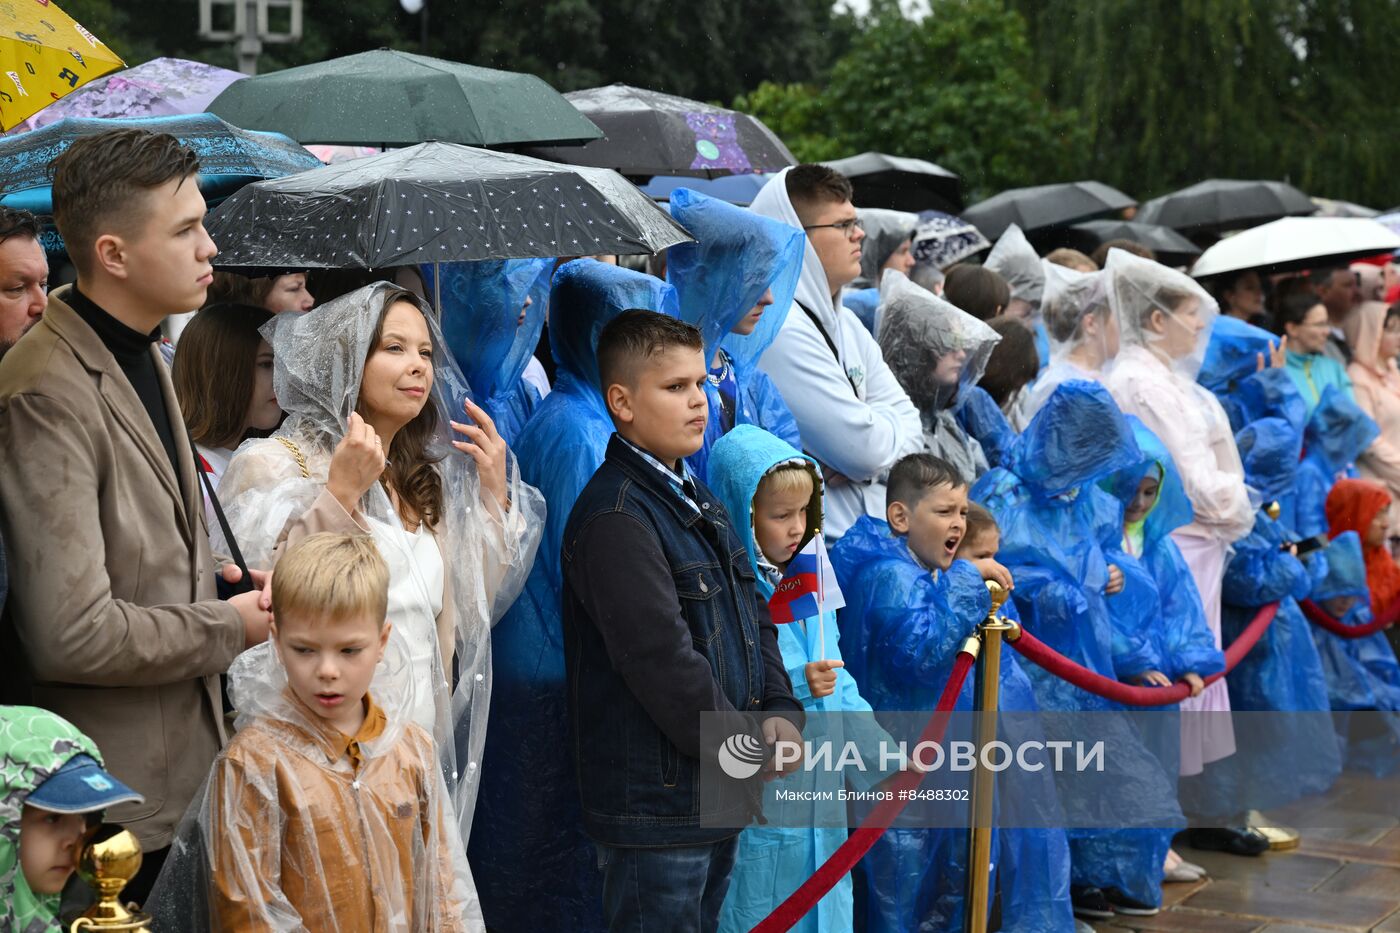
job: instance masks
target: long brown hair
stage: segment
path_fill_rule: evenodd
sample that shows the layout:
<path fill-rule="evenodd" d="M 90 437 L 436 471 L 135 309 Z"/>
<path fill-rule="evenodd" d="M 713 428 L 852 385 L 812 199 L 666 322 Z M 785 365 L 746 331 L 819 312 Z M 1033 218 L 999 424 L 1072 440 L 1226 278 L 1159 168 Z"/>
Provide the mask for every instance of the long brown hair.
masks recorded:
<path fill-rule="evenodd" d="M 420 412 L 397 432 L 386 455 L 389 463 L 381 477 L 381 483 L 396 492 L 401 502 L 419 520 L 431 529 L 435 529 L 441 517 L 444 497 L 441 478 L 434 465 L 442 458 L 429 455 L 429 444 L 439 428 L 439 415 L 430 396 Z M 384 303 L 365 358 L 366 363 L 379 347 L 387 314 L 392 306 L 399 301 L 407 302 L 422 314 L 422 309 L 409 291 L 396 289 L 385 292 Z M 357 398 L 355 409 L 364 415 Z"/>
<path fill-rule="evenodd" d="M 258 307 L 239 304 L 216 304 L 199 311 L 182 331 L 172 368 L 172 379 L 181 413 L 195 442 L 208 447 L 232 447 L 242 439 L 254 385 L 254 368 L 262 338 L 258 329 L 272 318 L 272 314 Z"/>

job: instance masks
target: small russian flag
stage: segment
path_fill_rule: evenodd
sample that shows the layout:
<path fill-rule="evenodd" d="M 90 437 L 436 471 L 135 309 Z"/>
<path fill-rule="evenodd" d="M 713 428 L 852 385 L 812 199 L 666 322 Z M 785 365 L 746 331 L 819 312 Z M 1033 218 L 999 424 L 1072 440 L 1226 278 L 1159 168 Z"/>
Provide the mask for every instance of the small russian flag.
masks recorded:
<path fill-rule="evenodd" d="M 768 603 L 772 621 L 779 624 L 790 623 L 820 615 L 823 611 L 833 611 L 844 606 L 844 600 L 821 535 L 816 533 L 808 544 L 795 554 L 789 563 L 782 579 L 776 587 Z"/>

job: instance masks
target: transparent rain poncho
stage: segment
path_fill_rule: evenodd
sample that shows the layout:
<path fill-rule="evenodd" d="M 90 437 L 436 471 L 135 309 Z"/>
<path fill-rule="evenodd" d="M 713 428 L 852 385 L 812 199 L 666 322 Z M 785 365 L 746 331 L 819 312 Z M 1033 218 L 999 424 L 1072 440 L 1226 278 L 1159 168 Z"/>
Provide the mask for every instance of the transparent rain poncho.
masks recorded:
<path fill-rule="evenodd" d="M 1108 300 L 1120 327 L 1121 348 L 1105 383 L 1124 413 L 1137 416 L 1164 444 L 1181 473 L 1182 482 L 1194 509 L 1195 520 L 1179 533 L 1216 539 L 1227 543 L 1246 535 L 1253 525 L 1255 508 L 1244 481 L 1243 472 L 1228 418 L 1217 399 L 1195 381 L 1205 354 L 1212 323 L 1219 314 L 1215 301 L 1189 277 L 1152 261 L 1116 249 L 1110 251 L 1106 269 Z"/>
<path fill-rule="evenodd" d="M 1032 418 L 1059 385 L 1070 380 L 1102 381 L 1119 348 L 1118 327 L 1107 300 L 1105 277 L 1103 272 L 1085 273 L 1056 264 L 1043 262 L 1044 282 L 1042 317 L 1049 341 L 1049 363 L 1029 389 L 1023 410 L 1024 418 Z"/>
<path fill-rule="evenodd" d="M 880 324 L 877 340 L 889 368 L 920 412 L 923 421 L 925 449 L 952 463 L 969 482 L 987 471 L 988 463 L 979 443 L 968 435 L 957 421 L 953 408 L 964 389 L 980 380 L 994 347 L 1002 339 L 990 326 L 909 281 L 902 273 L 888 269 L 882 278 Z"/>
<path fill-rule="evenodd" d="M 776 337 L 791 307 L 804 260 L 805 234 L 793 227 L 681 187 L 672 192 L 669 208 L 674 219 L 694 235 L 697 241 L 671 248 L 667 255 L 667 281 L 676 289 L 681 318 L 701 330 L 708 368 L 719 350 L 729 371 L 706 382 L 706 393 L 710 404 L 704 446 L 686 461 L 702 480 L 707 479 L 706 467 L 712 445 L 725 433 L 726 425 L 753 424 L 801 449 L 796 421 L 767 375 L 759 370 L 756 363 Z M 772 299 L 752 333 L 745 336 L 732 331 L 770 290 Z"/>
<path fill-rule="evenodd" d="M 425 265 L 420 266 L 428 296 L 436 293 L 435 270 L 442 271 L 440 322 L 446 346 L 469 384 L 475 400 L 492 418 L 502 438 L 512 444 L 539 400 L 537 392 L 521 378 L 536 346 L 545 320 L 552 259 L 516 259 Z M 524 323 L 518 323 L 523 310 Z"/>
<path fill-rule="evenodd" d="M 241 654 L 229 669 L 229 694 L 237 713 L 235 738 L 213 763 L 208 781 L 187 812 L 146 908 L 154 918 L 153 929 L 231 933 L 245 930 L 332 933 L 485 930 L 454 811 L 431 735 L 410 720 L 417 684 L 406 635 L 395 628 L 371 684 L 369 716 L 353 743 L 294 696 L 274 644 L 267 642 Z"/>
<path fill-rule="evenodd" d="M 884 265 L 905 241 L 911 241 L 919 221 L 918 215 L 909 212 L 877 208 L 860 208 L 857 213 L 865 234 L 861 247 L 861 276 L 852 283 L 853 288 L 879 288 Z"/>
<path fill-rule="evenodd" d="M 997 241 L 984 262 L 984 266 L 1000 275 L 1010 287 L 1012 299 L 1026 302 L 1030 307 L 1031 317 L 1039 313 L 1046 284 L 1046 273 L 1040 258 L 1018 225 L 1012 223 Z"/>
<path fill-rule="evenodd" d="M 590 259 L 578 259 L 557 269 L 550 298 L 549 339 L 557 369 L 553 390 L 539 406 L 514 446 L 523 478 L 541 492 L 549 506 L 543 539 L 521 595 L 493 634 L 494 699 L 486 752 L 490 766 L 483 777 L 476 827 L 469 853 L 482 894 L 484 911 L 493 930 L 503 933 L 557 928 L 566 917 L 571 931 L 603 930 L 595 847 L 582 829 L 569 729 L 561 614 L 562 573 L 560 559 L 563 530 L 578 495 L 602 461 L 613 428 L 600 388 L 595 347 L 602 329 L 623 310 L 638 308 L 679 316 L 675 289 L 657 278 Z"/>
<path fill-rule="evenodd" d="M 302 315 L 278 315 L 262 330 L 274 352 L 274 390 L 288 416 L 272 437 L 244 442 L 222 477 L 219 492 L 232 530 L 250 567 L 272 569 L 283 546 L 317 530 L 372 534 L 391 571 L 389 618 L 409 646 L 412 676 L 419 684 L 410 716 L 437 741 L 464 839 L 470 835 L 491 694 L 491 627 L 521 591 L 544 526 L 545 510 L 541 495 L 522 481 L 513 456 L 506 469 L 510 511 L 503 515 L 489 493 L 483 493 L 474 460 L 452 448 L 449 420 L 469 421 L 462 404 L 470 392 L 425 304 L 382 281 L 363 288 Z M 372 485 L 351 517 L 326 489 L 331 457 L 360 394 L 360 382 L 374 332 L 388 304 L 401 299 L 415 304 L 427 320 L 433 347 L 433 381 L 428 403 L 435 408 L 438 424 L 425 452 L 442 485 L 442 512 L 434 529 L 408 533 L 383 484 Z"/>

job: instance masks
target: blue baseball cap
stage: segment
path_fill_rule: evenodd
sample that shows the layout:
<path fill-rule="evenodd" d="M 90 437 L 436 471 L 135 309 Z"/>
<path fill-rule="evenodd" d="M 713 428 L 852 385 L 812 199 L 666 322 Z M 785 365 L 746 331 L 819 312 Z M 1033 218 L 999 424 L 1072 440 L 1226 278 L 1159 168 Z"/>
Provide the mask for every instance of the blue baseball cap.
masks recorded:
<path fill-rule="evenodd" d="M 142 802 L 144 798 L 110 774 L 91 755 L 79 754 L 71 758 L 30 793 L 26 799 L 25 804 L 45 811 L 64 814 L 87 813 L 125 802 Z"/>

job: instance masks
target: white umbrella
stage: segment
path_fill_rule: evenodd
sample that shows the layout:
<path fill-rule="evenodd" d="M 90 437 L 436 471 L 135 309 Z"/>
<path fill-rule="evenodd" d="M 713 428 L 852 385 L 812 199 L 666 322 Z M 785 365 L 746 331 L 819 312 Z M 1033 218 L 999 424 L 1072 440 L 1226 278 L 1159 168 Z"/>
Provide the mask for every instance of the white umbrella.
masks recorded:
<path fill-rule="evenodd" d="M 1200 278 L 1249 269 L 1267 269 L 1271 271 L 1287 271 L 1319 265 L 1331 261 L 1339 262 L 1400 249 L 1400 236 L 1373 220 L 1361 218 L 1288 217 L 1249 229 L 1222 240 L 1205 251 L 1193 267 L 1191 275 Z"/>

